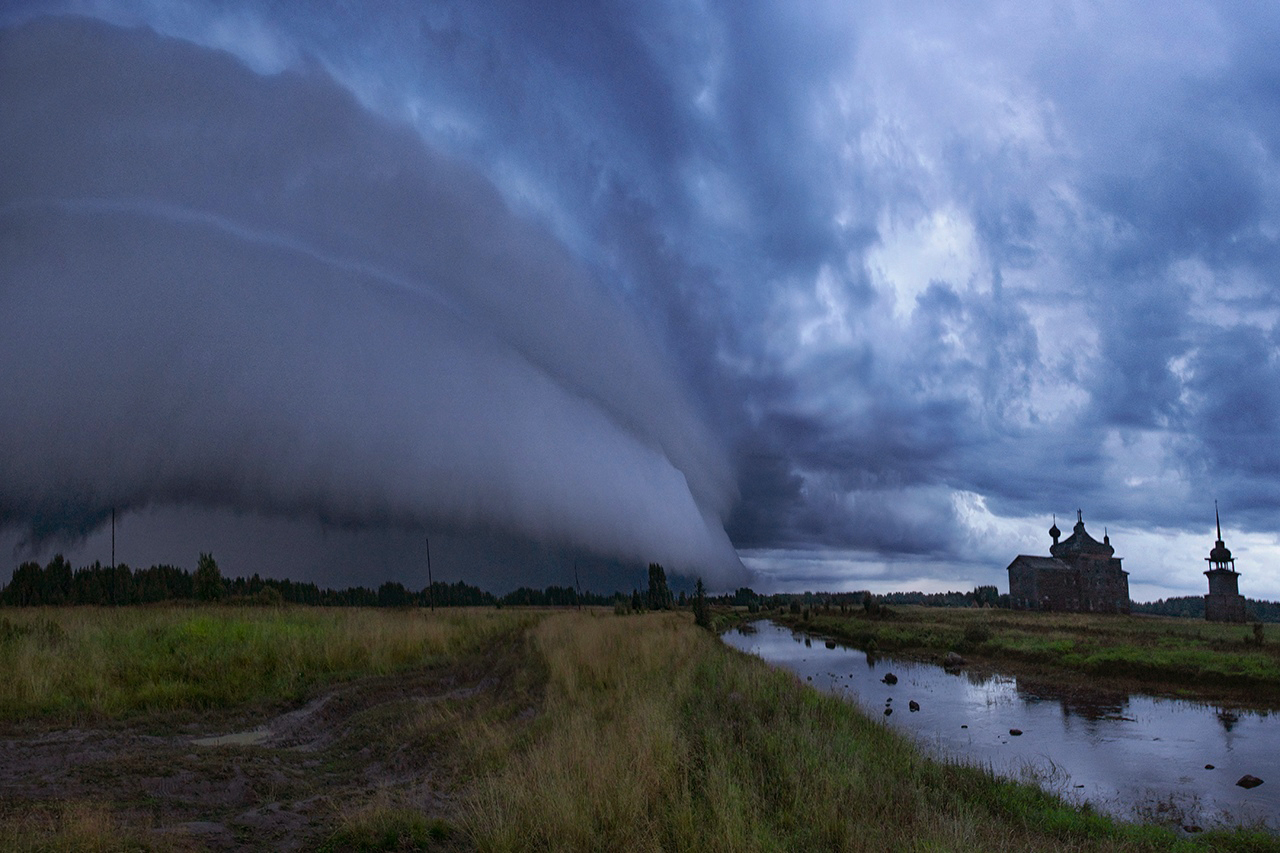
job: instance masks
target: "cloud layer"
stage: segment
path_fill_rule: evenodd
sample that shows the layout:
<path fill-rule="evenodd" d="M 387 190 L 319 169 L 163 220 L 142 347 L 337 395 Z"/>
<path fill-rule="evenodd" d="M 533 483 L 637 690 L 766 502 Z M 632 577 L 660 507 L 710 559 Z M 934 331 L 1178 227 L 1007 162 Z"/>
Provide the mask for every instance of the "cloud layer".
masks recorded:
<path fill-rule="evenodd" d="M 259 76 L 229 57 L 148 33 L 75 20 L 39 22 L 8 32 L 0 46 L 7 132 L 0 144 L 7 169 L 0 205 L 3 227 L 2 359 L 11 369 L 0 389 L 5 447 L 22 449 L 0 461 L 0 521 L 29 526 L 35 536 L 90 530 L 110 512 L 167 503 L 310 517 L 337 525 L 487 525 L 637 560 L 649 558 L 726 579 L 739 565 L 720 524 L 734 492 L 731 472 L 662 354 L 630 315 L 542 230 L 515 218 L 484 179 L 371 114 L 318 70 Z"/>
<path fill-rule="evenodd" d="M 1211 546 L 1212 500 L 1219 499 L 1250 595 L 1280 596 L 1280 568 L 1271 557 L 1280 510 L 1280 246 L 1279 12 L 1185 1 L 1156 11 L 1143 4 L 885 3 L 608 4 L 388 3 L 374 13 L 322 4 L 98 2 L 82 8 L 114 24 L 151 27 L 168 37 L 57 20 L 8 34 L 2 57 L 12 66 L 24 40 L 30 82 L 4 92 L 44 136 L 4 123 L 5 149 L 37 158 L 5 182 L 5 267 L 29 262 L 46 283 L 2 297 L 26 312 L 11 353 L 38 353 L 46 373 L 0 385 L 5 401 L 38 412 L 5 426 L 29 448 L 11 468 L 79 471 L 101 445 L 56 438 L 65 411 L 33 391 L 59 362 L 81 364 L 107 308 L 68 309 L 55 291 L 115 305 L 125 262 L 154 284 L 130 292 L 152 316 L 195 310 L 225 348 L 168 340 L 140 320 L 107 351 L 166 365 L 173 393 L 192 393 L 184 376 L 223 377 L 221 389 L 199 386 L 230 414 L 218 440 L 130 468 L 139 478 L 87 477 L 7 499 L 10 520 L 37 504 L 132 482 L 128 494 L 262 507 L 355 521 L 427 514 L 571 535 L 615 551 L 651 545 L 654 529 L 695 563 L 731 541 L 769 584 L 825 576 L 831 585 L 996 582 L 1013 554 L 1044 552 L 1049 517 L 1083 507 L 1090 527 L 1107 525 L 1133 576 L 1168 594 L 1203 592 L 1197 535 Z M 165 286 L 186 263 L 208 307 L 165 302 Z M 229 434 L 278 463 L 272 475 L 217 454 Z M 109 404 L 151 422 L 192 427 L 118 395 Z M 457 401 L 442 409 L 401 394 L 417 377 L 435 400 L 449 387 Z M 508 399 L 540 428 L 514 429 L 494 413 Z M 62 6 L 34 1 L 7 12 L 11 25 Z M 41 345 L 35 321 L 78 330 Z M 429 453 L 407 425 L 425 418 L 434 432 Z M 457 502 L 421 483 L 455 476 Z M 97 401 L 96 360 L 75 393 Z M 137 375 L 127 388 L 164 387 L 165 376 Z M 71 504 L 41 510 L 40 518 L 75 517 Z M 316 423 L 280 432 L 305 407 Z M 441 372 L 446 357 L 472 373 Z"/>

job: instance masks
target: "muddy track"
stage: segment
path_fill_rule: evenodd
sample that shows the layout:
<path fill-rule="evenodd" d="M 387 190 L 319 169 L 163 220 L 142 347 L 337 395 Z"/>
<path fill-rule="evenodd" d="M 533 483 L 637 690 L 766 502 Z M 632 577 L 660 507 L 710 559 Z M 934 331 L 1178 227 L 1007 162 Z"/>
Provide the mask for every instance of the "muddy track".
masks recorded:
<path fill-rule="evenodd" d="M 277 713 L 219 713 L 215 719 L 143 719 L 94 727 L 0 729 L 0 815 L 9 820 L 62 803 L 104 804 L 119 823 L 160 846 L 217 850 L 307 850 L 321 845 L 350 813 L 373 802 L 411 808 L 426 815 L 452 820 L 467 778 L 451 724 L 482 714 L 525 721 L 535 715 L 538 698 L 516 672 L 528 672 L 525 641 L 507 639 L 496 648 L 447 668 L 425 668 L 346 682 L 320 691 L 302 705 Z"/>

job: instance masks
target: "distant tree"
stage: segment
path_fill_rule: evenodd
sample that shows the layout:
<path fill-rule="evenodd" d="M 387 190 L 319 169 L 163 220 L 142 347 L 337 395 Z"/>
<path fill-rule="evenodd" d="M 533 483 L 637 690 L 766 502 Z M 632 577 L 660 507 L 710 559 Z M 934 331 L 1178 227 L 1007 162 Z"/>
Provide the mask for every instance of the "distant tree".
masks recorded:
<path fill-rule="evenodd" d="M 377 593 L 378 607 L 401 607 L 408 606 L 411 602 L 411 597 L 407 589 L 399 582 L 386 581 L 380 586 Z"/>
<path fill-rule="evenodd" d="M 707 629 L 711 628 L 710 608 L 707 601 L 706 590 L 701 578 L 697 578 L 693 599 L 693 608 L 696 624 Z"/>
<path fill-rule="evenodd" d="M 19 606 L 34 606 L 42 603 L 41 590 L 41 585 L 43 577 L 43 570 L 37 562 L 29 561 L 23 563 L 13 571 L 11 580 L 5 589 L 3 598 L 4 604 Z"/>
<path fill-rule="evenodd" d="M 111 591 L 112 603 L 118 605 L 128 605 L 133 603 L 135 599 L 135 585 L 132 571 L 126 563 L 120 563 L 111 571 Z"/>
<path fill-rule="evenodd" d="M 73 571 L 69 562 L 60 554 L 56 554 L 44 570 L 41 586 L 41 603 L 55 606 L 73 603 L 72 598 Z"/>
<path fill-rule="evenodd" d="M 972 595 L 975 603 L 979 606 L 997 607 L 1000 595 L 997 587 L 993 585 L 980 585 L 975 588 Z"/>
<path fill-rule="evenodd" d="M 648 567 L 649 577 L 649 584 L 647 600 L 647 607 L 652 610 L 666 610 L 672 608 L 674 599 L 667 582 L 665 571 L 661 565 L 656 563 L 650 563 Z"/>
<path fill-rule="evenodd" d="M 193 590 L 195 598 L 202 601 L 215 601 L 223 598 L 224 590 L 222 577 L 216 562 L 211 554 L 201 553 L 198 562 L 197 569 L 193 577 Z"/>

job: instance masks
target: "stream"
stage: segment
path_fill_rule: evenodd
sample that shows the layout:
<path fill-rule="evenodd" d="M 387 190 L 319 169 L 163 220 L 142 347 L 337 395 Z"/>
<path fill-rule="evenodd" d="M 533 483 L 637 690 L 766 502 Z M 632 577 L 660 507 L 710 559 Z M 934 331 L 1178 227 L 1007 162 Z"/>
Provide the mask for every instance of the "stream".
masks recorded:
<path fill-rule="evenodd" d="M 1095 809 L 1125 820 L 1172 824 L 1186 828 L 1264 824 L 1273 831 L 1280 830 L 1280 712 L 1223 708 L 1211 704 L 1108 691 L 1063 690 L 1053 684 L 1001 675 L 976 677 L 963 670 L 953 674 L 934 664 L 875 656 L 763 620 L 723 634 L 726 644 L 791 671 L 811 685 L 844 698 L 921 744 L 935 756 L 989 766 L 999 775 L 1037 784 L 1075 803 L 1090 802 Z M 1247 773 L 1265 782 L 1248 790 L 1235 784 Z M 892 672 L 896 685 L 882 680 Z"/>

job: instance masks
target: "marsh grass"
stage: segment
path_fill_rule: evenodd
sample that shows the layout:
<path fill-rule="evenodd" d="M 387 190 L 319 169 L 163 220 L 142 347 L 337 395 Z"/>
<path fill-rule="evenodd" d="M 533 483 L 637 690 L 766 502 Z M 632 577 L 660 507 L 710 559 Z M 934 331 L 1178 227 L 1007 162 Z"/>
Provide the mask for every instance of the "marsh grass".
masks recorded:
<path fill-rule="evenodd" d="M 323 853 L 371 853 L 381 851 L 428 850 L 442 845 L 457 836 L 456 830 L 450 823 L 440 818 L 431 818 L 412 808 L 384 795 L 348 815 L 337 830 L 319 849 Z"/>
<path fill-rule="evenodd" d="M 543 712 L 518 741 L 500 727 L 477 734 L 470 744 L 477 752 L 509 756 L 472 790 L 462 821 L 471 840 L 483 850 L 563 849 L 574 850 L 1158 850 L 1196 847 L 1163 828 L 1122 824 L 1027 785 L 1001 780 L 982 769 L 930 760 L 903 738 L 846 703 L 803 686 L 792 676 L 728 649 L 682 614 L 652 614 L 627 620 L 563 614 L 548 619 L 533 628 L 534 647 L 546 662 L 548 679 Z M 1233 834 L 1214 837 L 1218 849 L 1274 849 L 1274 838 Z"/>
<path fill-rule="evenodd" d="M 785 624 L 840 639 L 865 648 L 873 642 L 878 651 L 941 655 L 952 650 L 989 659 L 1071 671 L 1093 676 L 1136 679 L 1155 683 L 1245 688 L 1280 697 L 1280 643 L 1256 643 L 1252 627 L 1167 617 L 1039 613 L 1000 610 L 895 607 L 889 616 L 871 616 L 861 613 L 818 612 L 807 621 L 785 613 L 777 619 Z"/>
<path fill-rule="evenodd" d="M 114 718 L 144 711 L 223 708 L 252 703 L 298 699 L 319 684 L 361 675 L 384 674 L 408 667 L 448 661 L 529 617 L 489 610 L 436 612 L 306 608 L 260 609 L 217 607 L 80 608 L 0 609 L 0 720 Z"/>

